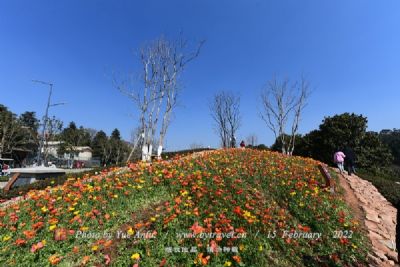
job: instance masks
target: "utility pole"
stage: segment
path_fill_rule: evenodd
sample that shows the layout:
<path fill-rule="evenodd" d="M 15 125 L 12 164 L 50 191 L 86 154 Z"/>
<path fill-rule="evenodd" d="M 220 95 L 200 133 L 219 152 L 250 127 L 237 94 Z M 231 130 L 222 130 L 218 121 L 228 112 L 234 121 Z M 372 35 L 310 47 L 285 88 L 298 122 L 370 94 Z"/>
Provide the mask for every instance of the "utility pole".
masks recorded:
<path fill-rule="evenodd" d="M 46 85 L 48 85 L 50 90 L 49 89 L 49 94 L 46 108 L 43 125 L 41 135 L 39 149 L 37 157 L 37 164 L 39 165 L 43 165 L 46 163 L 42 162 L 42 152 L 44 144 L 45 134 L 45 132 L 48 120 L 48 112 L 50 107 L 60 105 L 62 105 L 66 103 L 61 103 L 51 104 L 51 98 L 53 86 L 53 83 L 46 82 L 38 80 L 32 80 L 32 82 L 40 83 Z"/>

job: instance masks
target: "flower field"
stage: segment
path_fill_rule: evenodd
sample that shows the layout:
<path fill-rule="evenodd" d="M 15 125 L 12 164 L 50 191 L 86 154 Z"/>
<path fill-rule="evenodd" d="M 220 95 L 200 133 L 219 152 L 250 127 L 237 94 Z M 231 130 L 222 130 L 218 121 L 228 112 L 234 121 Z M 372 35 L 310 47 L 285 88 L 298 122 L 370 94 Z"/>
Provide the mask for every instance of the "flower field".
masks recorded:
<path fill-rule="evenodd" d="M 217 266 L 364 266 L 368 248 L 367 238 L 360 232 L 359 224 L 352 216 L 339 194 L 333 195 L 322 187 L 323 180 L 317 168 L 318 161 L 298 157 L 286 157 L 277 153 L 247 149 L 231 149 L 211 152 L 195 158 L 189 157 L 154 163 L 150 166 L 140 163 L 131 165 L 127 168 L 113 169 L 95 176 L 70 179 L 63 185 L 42 190 L 29 192 L 25 200 L 0 210 L 0 266 Z"/>

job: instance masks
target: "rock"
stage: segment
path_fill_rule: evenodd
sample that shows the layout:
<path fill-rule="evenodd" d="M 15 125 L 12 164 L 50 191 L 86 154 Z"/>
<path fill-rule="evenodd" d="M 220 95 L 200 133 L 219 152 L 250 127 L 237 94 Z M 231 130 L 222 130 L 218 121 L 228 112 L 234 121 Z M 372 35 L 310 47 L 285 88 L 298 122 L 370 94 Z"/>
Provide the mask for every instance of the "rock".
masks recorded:
<path fill-rule="evenodd" d="M 367 221 L 366 219 L 365 224 L 368 229 L 369 230 L 373 230 L 371 231 L 377 232 L 381 231 L 376 223 L 368 220 Z"/>
<path fill-rule="evenodd" d="M 398 255 L 397 253 L 393 251 L 388 251 L 390 252 L 386 253 L 385 254 L 389 260 L 391 260 L 395 262 L 398 262 Z"/>
<path fill-rule="evenodd" d="M 379 259 L 383 261 L 387 261 L 388 259 L 383 252 L 379 251 L 374 251 L 374 253 Z"/>
<path fill-rule="evenodd" d="M 379 218 L 377 213 L 375 212 L 370 212 L 366 214 L 366 219 L 377 223 L 379 223 L 382 221 Z"/>

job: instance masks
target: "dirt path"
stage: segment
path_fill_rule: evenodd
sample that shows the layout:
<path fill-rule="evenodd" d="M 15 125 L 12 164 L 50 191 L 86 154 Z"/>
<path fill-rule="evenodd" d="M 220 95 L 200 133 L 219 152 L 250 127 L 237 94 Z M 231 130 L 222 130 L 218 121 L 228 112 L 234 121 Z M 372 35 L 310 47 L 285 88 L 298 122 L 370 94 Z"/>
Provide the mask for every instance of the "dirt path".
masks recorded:
<path fill-rule="evenodd" d="M 395 237 L 396 217 L 397 211 L 378 191 L 371 183 L 354 175 L 350 176 L 346 174 L 342 175 L 339 174 L 339 180 L 340 186 L 345 190 L 344 198 L 354 212 L 355 217 L 362 223 L 362 227 L 370 239 L 373 251 L 369 257 L 372 264 L 371 266 L 385 267 L 386 266 L 398 266 L 397 253 L 395 250 Z"/>

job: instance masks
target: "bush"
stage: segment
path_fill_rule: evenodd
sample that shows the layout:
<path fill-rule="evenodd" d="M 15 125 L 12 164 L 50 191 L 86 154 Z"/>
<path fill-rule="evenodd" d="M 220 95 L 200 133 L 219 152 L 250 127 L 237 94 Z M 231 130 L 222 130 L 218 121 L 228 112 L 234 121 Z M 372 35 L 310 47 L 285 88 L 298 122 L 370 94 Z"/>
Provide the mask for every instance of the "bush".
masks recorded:
<path fill-rule="evenodd" d="M 396 205 L 400 199 L 400 185 L 395 182 L 400 182 L 400 173 L 394 169 L 387 169 L 384 171 L 380 171 L 374 172 L 363 170 L 362 169 L 358 171 L 358 175 L 362 178 L 371 182 L 386 199 L 394 205 Z"/>

